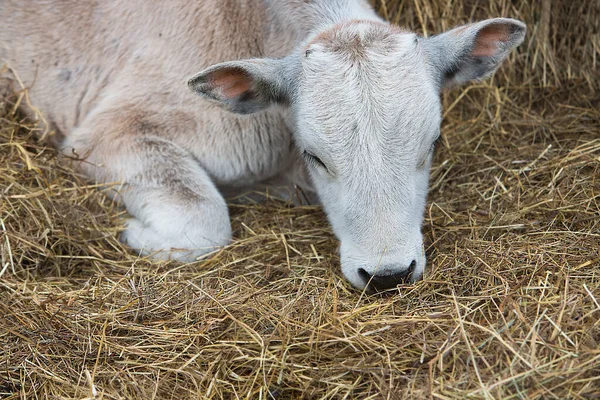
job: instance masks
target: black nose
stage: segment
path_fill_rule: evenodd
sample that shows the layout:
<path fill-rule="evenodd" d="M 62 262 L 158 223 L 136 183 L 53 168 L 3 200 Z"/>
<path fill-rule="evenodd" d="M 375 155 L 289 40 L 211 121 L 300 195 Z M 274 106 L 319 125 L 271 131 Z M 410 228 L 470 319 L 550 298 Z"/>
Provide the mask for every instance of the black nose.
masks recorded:
<path fill-rule="evenodd" d="M 408 282 L 416 266 L 416 262 L 414 259 L 408 268 L 401 272 L 397 273 L 385 273 L 390 269 L 383 269 L 380 274 L 372 275 L 367 272 L 362 268 L 358 268 L 358 272 L 362 279 L 366 282 L 368 291 L 375 292 L 384 292 L 394 288 L 398 285 Z"/>

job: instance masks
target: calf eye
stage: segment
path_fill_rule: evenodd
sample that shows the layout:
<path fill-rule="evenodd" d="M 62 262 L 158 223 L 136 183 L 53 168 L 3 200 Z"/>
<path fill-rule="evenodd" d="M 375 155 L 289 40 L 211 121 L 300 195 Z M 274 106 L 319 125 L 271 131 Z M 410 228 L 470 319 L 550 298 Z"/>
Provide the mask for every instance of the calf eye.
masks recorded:
<path fill-rule="evenodd" d="M 428 154 L 432 154 L 434 152 L 436 145 L 435 141 L 430 147 L 429 151 L 428 149 Z"/>
<path fill-rule="evenodd" d="M 428 150 L 426 155 L 424 159 L 418 164 L 418 168 L 423 168 L 426 164 L 430 157 L 432 157 L 433 154 L 437 143 L 438 143 L 440 139 L 439 135 L 434 142 L 433 142 Z"/>
<path fill-rule="evenodd" d="M 441 140 L 441 135 L 438 135 L 437 137 L 432 144 L 428 152 L 428 154 L 432 154 L 433 153 L 436 146 Z"/>
<path fill-rule="evenodd" d="M 321 159 L 314 155 L 306 151 L 303 152 L 304 156 L 308 163 L 324 169 L 328 172 L 328 169 Z"/>

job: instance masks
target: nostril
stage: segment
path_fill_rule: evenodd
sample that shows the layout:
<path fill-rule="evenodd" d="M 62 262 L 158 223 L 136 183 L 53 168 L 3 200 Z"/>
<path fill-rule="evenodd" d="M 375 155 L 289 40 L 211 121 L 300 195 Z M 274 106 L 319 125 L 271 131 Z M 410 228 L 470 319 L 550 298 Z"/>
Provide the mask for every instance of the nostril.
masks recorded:
<path fill-rule="evenodd" d="M 359 276 L 366 282 L 364 283 L 368 283 L 371 278 L 371 275 L 362 268 L 359 268 L 358 271 Z"/>
<path fill-rule="evenodd" d="M 408 270 L 407 271 L 408 274 L 412 273 L 415 270 L 416 266 L 416 260 L 413 260 L 409 266 Z"/>
<path fill-rule="evenodd" d="M 358 268 L 358 273 L 361 278 L 367 285 L 367 290 L 374 292 L 383 292 L 387 290 L 395 288 L 397 285 L 407 283 L 416 268 L 416 260 L 413 260 L 407 269 L 398 273 L 385 273 L 385 271 L 389 271 L 389 269 L 385 269 L 380 275 L 372 275 L 362 268 Z"/>

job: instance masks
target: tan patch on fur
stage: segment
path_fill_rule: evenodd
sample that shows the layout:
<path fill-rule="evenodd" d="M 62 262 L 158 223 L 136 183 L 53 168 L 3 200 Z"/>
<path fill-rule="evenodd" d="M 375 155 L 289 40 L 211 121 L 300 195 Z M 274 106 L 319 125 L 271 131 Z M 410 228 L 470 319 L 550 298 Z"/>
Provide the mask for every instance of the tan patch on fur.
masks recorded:
<path fill-rule="evenodd" d="M 390 39 L 392 35 L 405 33 L 407 32 L 397 26 L 391 25 L 386 23 L 369 20 L 351 20 L 335 25 L 330 29 L 322 32 L 311 40 L 306 46 L 304 50 L 308 50 L 313 45 L 321 45 L 330 51 L 344 53 L 354 59 L 359 59 L 364 57 L 367 49 L 371 44 L 378 41 L 382 42 Z M 370 29 L 361 37 L 352 30 L 353 26 L 363 24 L 369 25 Z"/>
<path fill-rule="evenodd" d="M 339 29 L 339 25 L 335 25 L 332 29 L 324 31 L 321 32 L 310 41 L 309 41 L 305 47 L 305 50 L 307 50 L 313 45 L 318 44 L 322 44 L 326 45 L 326 44 L 331 42 L 335 36 L 335 31 Z"/>

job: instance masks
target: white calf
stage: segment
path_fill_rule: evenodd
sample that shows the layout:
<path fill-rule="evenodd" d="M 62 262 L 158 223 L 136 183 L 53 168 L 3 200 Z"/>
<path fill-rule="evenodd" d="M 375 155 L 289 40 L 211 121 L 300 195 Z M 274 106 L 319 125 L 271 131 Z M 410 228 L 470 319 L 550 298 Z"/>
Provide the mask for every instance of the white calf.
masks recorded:
<path fill-rule="evenodd" d="M 342 272 L 355 287 L 385 290 L 407 279 L 420 279 L 425 267 L 421 230 L 431 158 L 441 121 L 440 89 L 450 84 L 460 84 L 489 76 L 524 38 L 526 25 L 513 19 L 494 19 L 463 26 L 429 39 L 384 23 L 364 0 L 108 0 L 99 2 L 90 0 L 3 0 L 0 5 L 0 61 L 6 61 L 21 74 L 33 101 L 52 120 L 62 152 L 82 158 L 79 168 L 97 181 L 122 181 L 125 186 L 120 195 L 132 217 L 121 239 L 140 252 L 158 257 L 191 260 L 231 240 L 231 228 L 223 192 L 288 176 L 302 177 L 306 170 L 341 244 Z M 205 67 L 188 81 L 196 95 L 185 88 L 184 79 Z"/>

